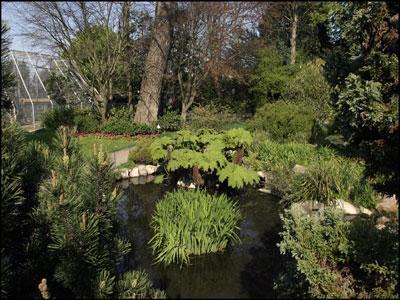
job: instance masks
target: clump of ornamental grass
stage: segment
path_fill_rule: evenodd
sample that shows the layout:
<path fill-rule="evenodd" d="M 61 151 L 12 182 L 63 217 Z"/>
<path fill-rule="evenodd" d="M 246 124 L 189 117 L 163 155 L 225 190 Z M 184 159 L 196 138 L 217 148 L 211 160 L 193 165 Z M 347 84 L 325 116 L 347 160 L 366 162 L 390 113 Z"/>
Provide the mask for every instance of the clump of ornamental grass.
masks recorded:
<path fill-rule="evenodd" d="M 239 242 L 239 237 L 237 233 L 239 229 L 238 224 L 240 217 L 240 212 L 236 203 L 231 201 L 224 195 L 211 195 L 202 190 L 188 191 L 181 190 L 168 193 L 165 196 L 156 206 L 155 212 L 151 224 L 153 229 L 154 235 L 149 242 L 155 256 L 155 262 L 167 265 L 174 263 L 189 264 L 191 256 L 206 254 L 222 251 L 226 248 L 229 243 L 233 244 Z"/>

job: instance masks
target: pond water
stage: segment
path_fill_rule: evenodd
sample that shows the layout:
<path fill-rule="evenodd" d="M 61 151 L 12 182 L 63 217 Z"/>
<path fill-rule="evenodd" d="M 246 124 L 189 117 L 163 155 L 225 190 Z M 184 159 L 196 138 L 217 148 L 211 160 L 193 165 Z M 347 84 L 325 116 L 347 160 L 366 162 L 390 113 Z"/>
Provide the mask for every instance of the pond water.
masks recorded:
<path fill-rule="evenodd" d="M 241 244 L 230 247 L 222 253 L 208 255 L 194 258 L 190 266 L 186 266 L 181 269 L 177 266 L 166 267 L 153 264 L 153 255 L 148 243 L 152 236 L 150 224 L 152 213 L 157 202 L 162 198 L 164 193 L 173 189 L 164 185 L 148 183 L 140 185 L 129 185 L 119 203 L 119 215 L 124 228 L 122 234 L 132 242 L 133 250 L 128 258 L 127 269 L 143 269 L 147 271 L 156 287 L 164 290 L 169 298 L 223 298 L 276 297 L 273 288 L 273 278 L 282 270 L 284 261 L 276 245 L 279 240 L 280 223 L 278 211 L 278 198 L 271 195 L 261 193 L 254 189 L 249 189 L 243 194 L 232 198 L 238 201 L 242 215 L 240 227 Z"/>

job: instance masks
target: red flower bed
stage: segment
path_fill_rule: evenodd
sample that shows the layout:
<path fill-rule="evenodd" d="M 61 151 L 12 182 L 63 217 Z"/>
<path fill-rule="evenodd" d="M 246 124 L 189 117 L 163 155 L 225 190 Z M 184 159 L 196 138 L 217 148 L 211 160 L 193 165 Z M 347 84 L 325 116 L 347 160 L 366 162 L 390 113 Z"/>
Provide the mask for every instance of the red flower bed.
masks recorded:
<path fill-rule="evenodd" d="M 88 133 L 77 132 L 73 133 L 73 136 L 93 136 L 97 137 L 116 138 L 147 138 L 158 137 L 161 135 L 159 134 L 139 134 L 135 135 L 125 134 L 121 134 L 101 133 Z"/>

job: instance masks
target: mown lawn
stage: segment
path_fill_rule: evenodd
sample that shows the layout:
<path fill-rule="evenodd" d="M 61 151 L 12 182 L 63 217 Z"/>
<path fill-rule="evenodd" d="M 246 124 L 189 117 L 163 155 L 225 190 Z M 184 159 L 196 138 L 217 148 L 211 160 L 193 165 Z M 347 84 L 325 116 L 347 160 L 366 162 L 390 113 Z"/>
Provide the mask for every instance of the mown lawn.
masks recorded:
<path fill-rule="evenodd" d="M 74 137 L 77 139 L 83 154 L 88 156 L 91 152 L 95 143 L 98 150 L 101 143 L 105 152 L 111 152 L 125 148 L 133 145 L 136 139 L 130 138 L 107 138 L 91 136 L 87 136 L 85 137 Z M 35 132 L 27 133 L 27 141 L 38 141 L 52 147 L 52 140 L 55 135 L 54 131 L 46 129 L 41 129 Z"/>

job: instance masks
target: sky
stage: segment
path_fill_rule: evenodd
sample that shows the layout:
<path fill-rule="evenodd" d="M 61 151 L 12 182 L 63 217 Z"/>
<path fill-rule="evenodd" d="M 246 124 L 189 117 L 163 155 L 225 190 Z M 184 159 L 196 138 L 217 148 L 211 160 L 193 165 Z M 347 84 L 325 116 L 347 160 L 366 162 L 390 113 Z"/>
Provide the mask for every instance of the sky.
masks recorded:
<path fill-rule="evenodd" d="M 11 49 L 14 50 L 26 51 L 30 51 L 34 50 L 30 44 L 30 42 L 23 38 L 17 35 L 22 32 L 23 28 L 26 24 L 20 19 L 14 9 L 20 4 L 17 2 L 7 2 L 1 1 L 1 20 L 6 22 L 10 28 L 9 35 L 11 39 Z"/>
<path fill-rule="evenodd" d="M 27 51 L 47 53 L 51 54 L 43 49 L 36 49 L 31 45 L 31 41 L 25 37 L 21 37 L 19 34 L 24 31 L 24 28 L 28 26 L 16 11 L 22 4 L 21 2 L 13 1 L 1 1 L 1 20 L 6 22 L 10 28 L 9 35 L 11 39 L 11 45 L 10 49 L 14 50 Z M 145 8 L 148 9 L 152 7 L 151 2 L 145 1 L 135 3 L 136 7 L 140 10 Z M 151 12 L 154 13 L 154 11 Z"/>

